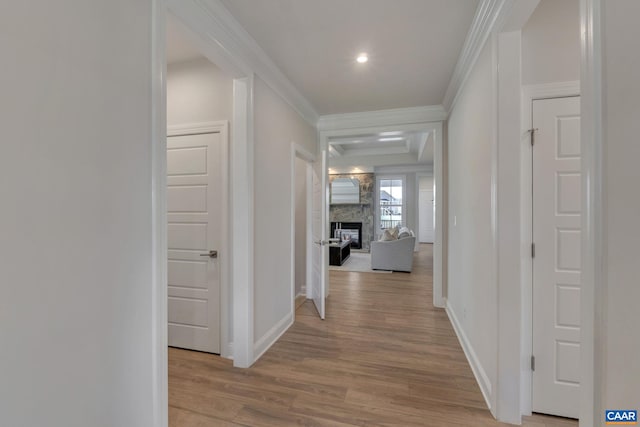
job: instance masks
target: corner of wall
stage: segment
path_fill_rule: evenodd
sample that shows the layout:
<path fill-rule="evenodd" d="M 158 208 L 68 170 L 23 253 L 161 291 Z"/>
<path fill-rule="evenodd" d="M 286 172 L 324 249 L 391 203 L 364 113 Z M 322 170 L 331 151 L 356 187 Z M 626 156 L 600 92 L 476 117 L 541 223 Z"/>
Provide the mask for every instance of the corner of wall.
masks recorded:
<path fill-rule="evenodd" d="M 265 352 L 292 326 L 295 318 L 294 313 L 289 313 L 278 322 L 260 338 L 255 342 L 253 351 L 254 357 L 253 363 L 260 359 Z"/>
<path fill-rule="evenodd" d="M 445 300 L 445 310 L 463 350 L 482 393 L 488 408 L 495 417 L 495 410 L 491 403 L 493 401 L 492 390 L 492 384 L 478 357 L 475 352 L 473 347 L 470 341 L 466 335 L 452 307 L 449 302 Z"/>

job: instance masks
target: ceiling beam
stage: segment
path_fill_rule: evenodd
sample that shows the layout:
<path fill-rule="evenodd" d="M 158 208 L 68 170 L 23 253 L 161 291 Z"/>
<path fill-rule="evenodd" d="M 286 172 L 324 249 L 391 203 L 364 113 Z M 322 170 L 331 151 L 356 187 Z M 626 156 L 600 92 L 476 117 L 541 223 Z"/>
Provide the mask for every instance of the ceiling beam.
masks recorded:
<path fill-rule="evenodd" d="M 340 157 L 342 154 L 343 156 L 344 151 L 342 148 L 336 145 L 329 145 L 328 152 L 334 157 Z"/>
<path fill-rule="evenodd" d="M 447 114 L 442 105 L 428 106 L 373 111 L 320 116 L 318 123 L 318 129 L 322 131 L 328 131 L 358 128 L 381 127 L 392 127 L 398 125 L 406 125 L 422 123 L 439 122 L 446 120 Z"/>

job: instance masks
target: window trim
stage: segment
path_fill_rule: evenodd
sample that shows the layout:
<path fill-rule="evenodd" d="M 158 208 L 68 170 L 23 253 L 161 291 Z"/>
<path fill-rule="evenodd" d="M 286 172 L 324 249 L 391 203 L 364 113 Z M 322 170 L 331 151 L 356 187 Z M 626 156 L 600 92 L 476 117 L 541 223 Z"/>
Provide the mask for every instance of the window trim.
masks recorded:
<path fill-rule="evenodd" d="M 407 187 L 407 178 L 406 174 L 394 174 L 390 175 L 384 174 L 376 175 L 376 184 L 375 201 L 374 224 L 375 231 L 374 238 L 378 240 L 382 232 L 381 223 L 381 213 L 380 193 L 381 181 L 388 180 L 400 180 L 402 183 L 402 215 L 401 224 L 406 227 L 407 215 L 406 205 Z"/>

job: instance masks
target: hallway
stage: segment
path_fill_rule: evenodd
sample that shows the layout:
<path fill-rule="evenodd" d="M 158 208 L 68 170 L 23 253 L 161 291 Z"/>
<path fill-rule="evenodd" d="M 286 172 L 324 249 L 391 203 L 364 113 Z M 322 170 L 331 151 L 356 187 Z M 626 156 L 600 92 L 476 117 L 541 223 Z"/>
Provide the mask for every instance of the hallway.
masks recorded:
<path fill-rule="evenodd" d="M 330 295 L 327 301 L 327 320 L 321 321 L 309 300 L 298 309 L 295 324 L 251 369 L 233 369 L 230 361 L 206 354 L 169 348 L 169 399 L 170 427 L 207 426 L 443 426 L 499 426 L 490 414 L 444 310 L 434 309 L 431 303 L 432 254 L 430 245 L 421 245 L 421 251 L 416 253 L 413 273 L 378 274 L 330 271 Z M 530 427 L 577 426 L 575 421 L 538 416 L 525 418 L 523 425 Z"/>

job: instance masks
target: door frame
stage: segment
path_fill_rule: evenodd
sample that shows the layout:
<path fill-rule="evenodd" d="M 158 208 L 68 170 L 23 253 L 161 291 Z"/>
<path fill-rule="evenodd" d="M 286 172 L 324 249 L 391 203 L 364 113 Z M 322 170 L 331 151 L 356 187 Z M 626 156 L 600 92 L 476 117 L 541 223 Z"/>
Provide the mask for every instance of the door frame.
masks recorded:
<path fill-rule="evenodd" d="M 173 125 L 167 127 L 167 137 L 220 133 L 222 141 L 222 168 L 221 172 L 222 178 L 222 205 L 224 206 L 220 220 L 222 232 L 218 260 L 220 267 L 220 347 L 221 351 L 220 356 L 229 359 L 233 358 L 231 336 L 229 329 L 231 313 L 230 271 L 231 257 L 229 251 L 230 247 L 229 218 L 231 208 L 229 196 L 229 122 L 225 120 L 208 122 Z"/>
<path fill-rule="evenodd" d="M 581 313 L 583 323 L 581 331 L 581 396 L 580 425 L 592 426 L 603 412 L 601 348 L 596 346 L 595 340 L 603 336 L 602 314 L 604 310 L 603 299 L 595 297 L 602 294 L 602 266 L 597 255 L 603 241 L 602 210 L 602 145 L 601 40 L 600 25 L 602 0 L 580 0 L 581 44 L 581 78 L 580 82 L 581 110 L 582 181 L 583 205 L 582 249 L 583 257 Z M 523 188 L 517 184 L 517 195 L 507 172 L 516 167 L 524 174 L 518 160 L 522 160 L 523 144 L 528 144 L 528 134 L 523 133 L 527 123 L 522 117 L 524 92 L 521 83 L 521 52 L 520 33 L 526 21 L 537 5 L 537 1 L 527 2 L 508 1 L 498 14 L 498 24 L 491 36 L 497 46 L 493 53 L 494 79 L 498 89 L 494 97 L 498 98 L 497 121 L 493 126 L 497 138 L 493 155 L 492 187 L 497 197 L 492 209 L 493 221 L 509 229 L 508 222 L 515 221 L 519 229 L 526 219 L 509 204 L 510 197 L 521 198 L 518 208 L 522 209 Z M 520 424 L 522 414 L 531 413 L 531 395 L 530 352 L 524 350 L 531 335 L 530 304 L 523 301 L 525 291 L 523 279 L 529 276 L 523 269 L 523 257 L 530 258 L 530 235 L 524 241 L 521 234 L 516 242 L 503 232 L 493 236 L 497 245 L 497 259 L 503 257 L 496 265 L 498 288 L 498 331 L 497 374 L 495 392 L 491 402 L 492 412 L 498 420 Z M 515 281 L 521 286 L 512 286 Z M 520 145 L 513 144 L 519 139 Z"/>
<path fill-rule="evenodd" d="M 432 178 L 434 182 L 431 190 L 433 193 L 434 200 L 433 202 L 434 206 L 434 210 L 433 214 L 435 223 L 435 197 L 436 195 L 434 174 L 433 170 L 431 174 L 423 172 L 416 173 L 416 180 L 415 185 L 416 191 L 418 198 L 418 202 L 416 208 L 416 219 L 417 217 L 416 226 L 416 233 L 419 237 L 420 223 L 420 208 L 419 204 L 420 184 L 420 178 L 425 177 Z M 439 224 L 434 225 L 433 230 L 434 241 L 435 243 L 436 228 Z M 418 237 L 418 244 L 420 243 Z"/>
<path fill-rule="evenodd" d="M 330 116 L 322 116 L 318 122 L 319 136 L 319 150 L 328 150 L 330 138 L 334 137 L 383 132 L 388 131 L 423 131 L 433 134 L 434 152 L 433 175 L 434 179 L 436 208 L 435 215 L 436 227 L 434 231 L 433 256 L 433 305 L 440 308 L 444 308 L 446 304 L 446 231 L 446 211 L 444 191 L 437 191 L 445 188 L 446 177 L 444 129 L 444 122 L 446 114 L 441 106 L 425 108 L 429 111 L 416 111 L 412 108 L 404 109 L 375 111 L 366 113 L 358 113 Z M 330 289 L 330 281 L 327 281 L 327 289 Z M 323 172 L 328 175 L 328 170 Z"/>
<path fill-rule="evenodd" d="M 527 243 L 521 246 L 521 278 L 522 293 L 521 320 L 522 324 L 521 355 L 533 355 L 533 259 L 530 255 L 530 244 L 532 240 L 532 229 L 534 219 L 532 213 L 533 203 L 531 191 L 533 187 L 532 166 L 533 151 L 529 141 L 529 135 L 528 131 L 532 125 L 532 101 L 580 96 L 580 83 L 575 81 L 535 85 L 524 85 L 522 91 L 522 110 L 521 131 L 523 138 L 523 144 L 526 148 L 521 153 L 521 241 Z M 532 412 L 532 397 L 533 375 L 532 370 L 522 370 L 521 378 L 522 390 L 522 413 L 529 416 Z"/>
<path fill-rule="evenodd" d="M 310 208 L 312 193 L 311 176 L 309 172 L 312 164 L 316 161 L 316 155 L 310 152 L 301 146 L 292 141 L 291 144 L 291 190 L 291 231 L 290 233 L 291 241 L 291 324 L 295 323 L 296 299 L 295 284 L 296 261 L 295 250 L 296 246 L 295 242 L 296 234 L 295 220 L 296 214 L 296 197 L 295 190 L 296 168 L 296 159 L 302 159 L 305 163 L 305 178 L 306 198 L 305 202 L 306 208 L 306 223 L 305 232 L 306 236 L 305 255 L 305 264 L 306 268 L 305 283 L 306 298 L 310 298 L 310 270 L 311 254 L 310 245 L 313 244 L 311 233 L 311 212 Z"/>
<path fill-rule="evenodd" d="M 232 340 L 228 347 L 234 366 L 245 368 L 251 366 L 255 360 L 254 343 L 254 207 L 254 142 L 253 133 L 254 125 L 253 112 L 254 72 L 248 60 L 240 53 L 241 48 L 233 38 L 233 31 L 226 26 L 224 20 L 218 20 L 210 8 L 222 7 L 218 4 L 206 4 L 192 0 L 156 0 L 162 10 L 156 16 L 163 28 L 162 38 L 154 41 L 162 51 L 163 59 L 166 46 L 164 26 L 165 13 L 172 13 L 183 26 L 187 34 L 205 57 L 233 78 L 233 113 L 231 124 L 229 175 L 230 183 L 230 199 L 229 226 L 233 244 L 230 247 L 230 293 L 232 304 L 230 317 L 233 329 Z"/>
<path fill-rule="evenodd" d="M 154 427 L 168 427 L 168 279 L 167 268 L 168 264 L 167 197 L 167 151 L 166 136 L 167 132 L 166 117 L 167 113 L 166 92 L 166 72 L 167 68 L 166 51 L 166 17 L 167 9 L 165 0 L 152 0 L 151 33 L 151 45 L 150 96 L 151 105 L 150 128 L 151 176 L 152 200 L 151 213 L 152 251 L 151 268 L 152 272 L 151 329 L 151 371 L 153 386 L 151 391 Z"/>

